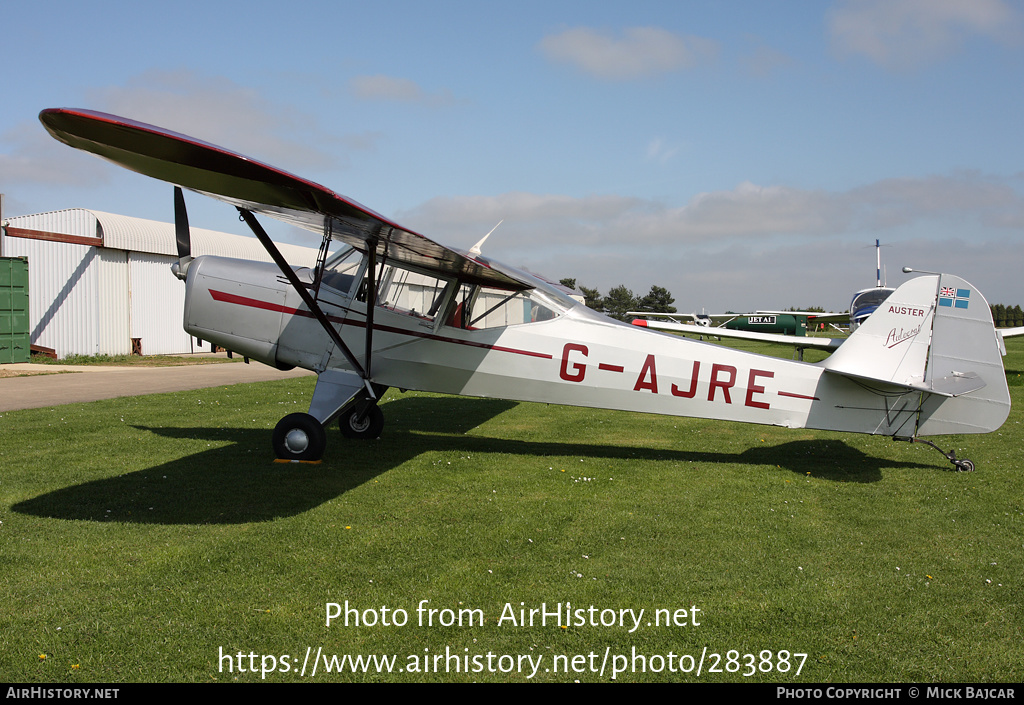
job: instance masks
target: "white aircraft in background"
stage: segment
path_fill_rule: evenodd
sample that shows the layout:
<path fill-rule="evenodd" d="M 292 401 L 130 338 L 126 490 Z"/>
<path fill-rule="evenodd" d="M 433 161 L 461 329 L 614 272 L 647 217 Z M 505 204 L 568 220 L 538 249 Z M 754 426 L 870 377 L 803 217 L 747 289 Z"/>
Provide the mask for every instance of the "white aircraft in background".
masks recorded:
<path fill-rule="evenodd" d="M 632 321 L 634 325 L 678 332 L 701 335 L 712 334 L 719 337 L 728 337 L 791 345 L 797 350 L 799 359 L 803 360 L 803 352 L 807 347 L 834 351 L 846 338 L 807 337 L 793 328 L 801 327 L 800 318 L 806 321 L 804 327 L 827 323 L 838 330 L 837 323 L 848 323 L 851 333 L 869 317 L 888 297 L 895 290 L 882 285 L 880 243 L 876 238 L 876 286 L 856 292 L 851 301 L 849 313 L 823 313 L 808 311 L 759 310 L 751 314 L 676 314 L 633 312 L 628 314 L 645 317 Z M 786 332 L 779 332 L 779 323 L 783 318 L 787 318 Z M 679 318 L 689 318 L 692 323 L 680 323 Z"/>
<path fill-rule="evenodd" d="M 858 291 L 852 297 L 848 313 L 823 313 L 808 311 L 782 311 L 760 310 L 752 314 L 691 314 L 639 312 L 629 312 L 629 315 L 645 317 L 631 321 L 634 325 L 679 333 L 745 339 L 789 345 L 796 349 L 800 360 L 806 347 L 832 351 L 839 347 L 847 338 L 811 337 L 789 333 L 766 332 L 757 329 L 774 325 L 778 316 L 806 317 L 809 326 L 826 323 L 838 330 L 837 323 L 848 323 L 850 334 L 866 321 L 889 297 L 896 290 L 883 284 L 880 251 L 880 241 L 876 239 L 876 286 Z M 1001 339 L 1024 335 L 1024 327 L 996 329 Z M 725 328 L 738 319 L 748 319 L 742 328 Z M 940 299 L 948 305 L 961 305 L 964 300 L 955 298 Z M 915 272 L 910 267 L 903 267 L 904 274 Z M 680 320 L 690 319 L 691 323 L 684 323 Z"/>
<path fill-rule="evenodd" d="M 718 326 L 678 323 L 671 320 L 667 321 L 652 317 L 665 315 L 666 314 L 638 313 L 648 318 L 633 319 L 632 324 L 639 327 L 702 336 L 715 336 L 721 338 L 734 338 L 789 345 L 797 351 L 799 359 L 803 360 L 803 351 L 808 348 L 836 350 L 847 338 L 831 338 L 760 332 L 753 330 L 741 330 Z M 635 311 L 629 315 L 638 315 Z"/>
<path fill-rule="evenodd" d="M 876 286 L 872 288 L 861 290 L 855 293 L 851 301 L 849 309 L 851 333 L 882 305 L 895 289 L 885 286 L 882 281 L 880 253 L 881 249 L 880 242 L 876 238 Z"/>
<path fill-rule="evenodd" d="M 816 365 L 758 355 L 626 325 L 590 310 L 547 281 L 474 252 L 461 252 L 441 245 L 319 185 L 213 145 L 153 126 L 93 111 L 54 109 L 41 112 L 41 121 L 55 139 L 149 176 L 173 183 L 179 260 L 171 267 L 186 284 L 184 327 L 190 334 L 274 367 L 302 366 L 319 374 L 308 412 L 284 416 L 272 434 L 274 453 L 283 460 L 318 460 L 327 449 L 326 425 L 337 419 L 346 438 L 378 438 L 385 424 L 378 402 L 388 387 L 446 393 L 880 435 L 937 446 L 921 437 L 938 434 L 991 432 L 1002 426 L 1011 403 L 998 343 L 986 301 L 970 283 L 947 273 L 910 279 L 832 355 Z M 276 262 L 268 264 L 210 256 L 193 257 L 181 186 L 233 205 Z M 323 236 L 320 259 L 314 269 L 290 267 L 256 218 L 258 212 L 310 230 Z M 969 293 L 967 306 L 945 306 L 940 295 L 947 290 Z M 973 462 L 942 453 L 959 470 L 973 470 Z"/>

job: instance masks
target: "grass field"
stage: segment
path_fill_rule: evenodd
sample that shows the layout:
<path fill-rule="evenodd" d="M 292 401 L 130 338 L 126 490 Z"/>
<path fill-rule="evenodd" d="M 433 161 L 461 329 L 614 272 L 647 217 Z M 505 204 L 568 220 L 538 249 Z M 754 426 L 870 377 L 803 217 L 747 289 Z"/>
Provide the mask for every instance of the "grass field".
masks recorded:
<path fill-rule="evenodd" d="M 284 414 L 307 409 L 314 381 L 308 378 L 5 413 L 0 418 L 0 682 L 258 681 L 612 681 L 618 681 L 897 682 L 1020 682 L 1023 678 L 1024 481 L 1021 477 L 1022 412 L 1017 407 L 997 434 L 936 439 L 977 463 L 977 473 L 955 473 L 935 450 L 882 438 L 391 391 L 383 406 L 388 426 L 377 442 L 345 442 L 335 429 L 321 465 L 273 464 L 269 432 Z M 518 625 L 519 610 L 564 607 L 585 611 L 569 624 Z M 394 655 L 393 673 L 377 673 L 380 661 L 326 673 L 323 656 Z M 1024 341 L 1013 340 L 1005 361 L 1015 402 L 1021 403 Z M 325 625 L 329 602 L 358 609 L 360 626 L 341 617 Z M 308 650 L 321 653 L 317 675 L 299 675 Z M 639 627 L 621 610 L 644 610 Z"/>

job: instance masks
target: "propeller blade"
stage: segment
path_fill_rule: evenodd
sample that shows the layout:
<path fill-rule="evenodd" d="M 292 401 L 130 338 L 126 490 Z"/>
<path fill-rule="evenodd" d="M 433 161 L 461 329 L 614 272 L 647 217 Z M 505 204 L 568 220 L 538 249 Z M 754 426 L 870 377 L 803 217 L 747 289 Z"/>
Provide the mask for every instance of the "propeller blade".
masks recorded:
<path fill-rule="evenodd" d="M 177 248 L 179 259 L 190 257 L 190 233 L 187 212 L 181 187 L 174 186 L 174 207 L 175 229 Z"/>
<path fill-rule="evenodd" d="M 181 187 L 175 186 L 174 191 L 174 211 L 176 244 L 179 262 L 172 266 L 172 270 L 179 279 L 185 280 L 188 265 L 192 259 L 191 254 L 190 231 L 183 193 Z"/>

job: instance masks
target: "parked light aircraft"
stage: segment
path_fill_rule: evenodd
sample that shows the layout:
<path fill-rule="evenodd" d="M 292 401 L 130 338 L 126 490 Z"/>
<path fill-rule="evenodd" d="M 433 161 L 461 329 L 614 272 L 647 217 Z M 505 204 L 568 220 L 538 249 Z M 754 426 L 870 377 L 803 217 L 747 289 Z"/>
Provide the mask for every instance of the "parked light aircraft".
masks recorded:
<path fill-rule="evenodd" d="M 739 330 L 721 326 L 713 327 L 682 323 L 654 318 L 657 314 L 644 314 L 649 318 L 639 318 L 632 321 L 633 325 L 644 328 L 705 336 L 727 337 L 790 345 L 797 351 L 801 360 L 803 359 L 803 351 L 807 348 L 833 350 L 839 347 L 847 338 L 830 338 L 792 335 L 788 334 L 759 332 L 755 330 Z"/>
<path fill-rule="evenodd" d="M 337 418 L 344 436 L 378 438 L 385 423 L 377 402 L 388 387 L 446 393 L 882 435 L 937 446 L 921 437 L 939 434 L 991 432 L 1003 425 L 1011 402 L 987 302 L 971 284 L 949 273 L 910 279 L 834 355 L 816 364 L 766 357 L 638 328 L 600 315 L 565 295 L 556 285 L 476 253 L 447 248 L 321 186 L 205 142 L 112 115 L 70 108 L 43 110 L 41 121 L 55 139 L 174 185 L 179 260 L 171 267 L 186 284 L 184 327 L 192 335 L 276 367 L 302 366 L 319 373 L 309 412 L 285 415 L 273 432 L 273 449 L 281 460 L 317 460 L 327 444 L 325 426 Z M 232 204 L 275 260 L 274 265 L 207 256 L 192 258 L 184 200 L 180 186 Z M 258 212 L 311 230 L 323 236 L 320 259 L 314 268 L 289 267 L 257 219 Z M 946 291 L 954 291 L 965 306 L 948 307 L 940 304 Z M 943 453 L 959 470 L 973 470 L 973 462 Z M 333 240 L 342 248 L 328 256 Z"/>
<path fill-rule="evenodd" d="M 876 286 L 854 292 L 848 313 L 823 313 L 808 311 L 782 311 L 760 310 L 752 314 L 675 314 L 644 312 L 628 312 L 628 315 L 643 316 L 631 322 L 635 325 L 680 333 L 737 338 L 790 345 L 796 349 L 802 361 L 805 348 L 835 350 L 846 338 L 809 337 L 778 332 L 774 324 L 779 316 L 806 317 L 809 325 L 828 324 L 836 328 L 838 323 L 848 323 L 851 334 L 896 291 L 882 283 L 881 242 L 876 238 Z M 1024 335 L 1024 327 L 995 329 L 1002 339 Z M 913 269 L 904 266 L 903 272 L 909 274 Z M 692 323 L 680 323 L 681 319 L 689 318 Z M 745 325 L 734 325 L 739 319 Z M 951 305 L 947 298 L 944 305 Z M 1005 355 L 1005 346 L 1000 347 Z"/>
<path fill-rule="evenodd" d="M 679 332 L 703 335 L 705 332 L 694 330 L 696 326 L 715 329 L 713 334 L 717 336 L 756 340 L 793 345 L 802 357 L 804 348 L 811 347 L 833 350 L 842 342 L 844 338 L 807 340 L 800 331 L 782 332 L 776 324 L 779 316 L 798 317 L 805 318 L 808 325 L 848 323 L 851 332 L 864 322 L 895 289 L 883 286 L 880 253 L 880 242 L 876 238 L 876 287 L 854 292 L 848 313 L 823 313 L 807 311 L 785 311 L 759 310 L 752 314 L 673 314 L 632 312 L 628 314 L 645 317 L 632 321 L 635 325 Z M 679 318 L 689 318 L 692 323 L 681 323 Z M 743 325 L 734 325 L 739 320 Z"/>
<path fill-rule="evenodd" d="M 862 290 L 855 293 L 851 301 L 849 310 L 850 314 L 850 331 L 852 332 L 883 304 L 889 296 L 893 293 L 894 289 L 883 284 L 881 265 L 881 244 L 876 238 L 876 287 Z"/>
<path fill-rule="evenodd" d="M 690 313 L 672 313 L 645 311 L 627 311 L 626 315 L 669 322 L 714 329 L 717 336 L 717 329 L 725 329 L 758 332 L 772 332 L 787 335 L 803 335 L 803 331 L 822 323 L 848 323 L 849 314 L 824 313 L 805 311 L 783 311 L 759 310 L 752 313 L 728 313 L 724 314 Z"/>

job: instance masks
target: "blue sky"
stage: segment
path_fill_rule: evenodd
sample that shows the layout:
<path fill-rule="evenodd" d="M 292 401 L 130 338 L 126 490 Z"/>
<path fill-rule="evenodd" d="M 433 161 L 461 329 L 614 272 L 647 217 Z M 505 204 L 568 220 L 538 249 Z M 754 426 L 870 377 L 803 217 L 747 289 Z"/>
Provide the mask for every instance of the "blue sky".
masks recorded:
<path fill-rule="evenodd" d="M 1002 0 L 861 0 L 762 2 L 429 2 L 73 2 L 4 3 L 3 109 L 0 113 L 0 187 L 8 216 L 80 206 L 169 222 L 173 214 L 170 188 L 59 144 L 46 135 L 36 116 L 45 107 L 78 107 L 106 111 L 197 136 L 321 183 L 440 242 L 467 249 L 502 219 L 484 254 L 555 277 L 572 277 L 603 292 L 620 283 L 643 295 L 654 283 L 670 289 L 680 310 L 744 310 L 815 305 L 844 310 L 853 291 L 874 284 L 874 239 L 881 239 L 889 284 L 904 282 L 900 266 L 955 272 L 973 282 L 991 302 L 1024 303 L 1024 147 L 1021 136 L 1024 94 L 1024 4 Z M 195 226 L 244 232 L 231 207 L 193 195 L 188 206 Z M 270 231 L 280 240 L 314 242 L 279 224 Z"/>

